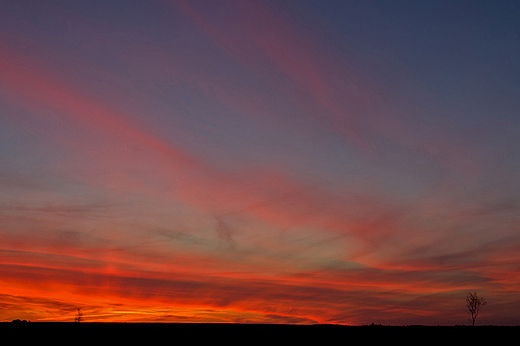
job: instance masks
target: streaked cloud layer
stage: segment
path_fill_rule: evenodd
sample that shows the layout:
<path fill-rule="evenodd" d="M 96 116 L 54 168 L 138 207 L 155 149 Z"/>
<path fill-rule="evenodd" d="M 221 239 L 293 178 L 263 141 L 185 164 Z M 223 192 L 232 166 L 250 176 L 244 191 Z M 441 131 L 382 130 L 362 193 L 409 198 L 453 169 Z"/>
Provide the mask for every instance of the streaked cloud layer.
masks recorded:
<path fill-rule="evenodd" d="M 463 303 L 467 291 L 477 291 L 489 301 L 478 320 L 487 324 L 520 324 L 520 237 L 519 120 L 520 101 L 519 29 L 513 14 L 519 4 L 484 2 L 437 4 L 331 1 L 122 1 L 90 3 L 58 0 L 41 2 L 0 1 L 0 320 L 20 319 L 70 321 L 79 307 L 88 321 L 173 321 L 177 322 L 455 324 L 468 323 Z"/>

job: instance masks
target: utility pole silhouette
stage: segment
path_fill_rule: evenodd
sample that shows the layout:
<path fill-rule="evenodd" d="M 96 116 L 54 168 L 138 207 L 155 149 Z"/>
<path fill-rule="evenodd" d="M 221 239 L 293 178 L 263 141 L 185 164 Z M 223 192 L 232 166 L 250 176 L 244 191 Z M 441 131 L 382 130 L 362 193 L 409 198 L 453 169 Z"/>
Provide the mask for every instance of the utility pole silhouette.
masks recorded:
<path fill-rule="evenodd" d="M 83 315 L 83 313 L 80 307 L 79 309 L 78 307 L 74 321 L 77 322 L 82 322 L 84 320 Z"/>

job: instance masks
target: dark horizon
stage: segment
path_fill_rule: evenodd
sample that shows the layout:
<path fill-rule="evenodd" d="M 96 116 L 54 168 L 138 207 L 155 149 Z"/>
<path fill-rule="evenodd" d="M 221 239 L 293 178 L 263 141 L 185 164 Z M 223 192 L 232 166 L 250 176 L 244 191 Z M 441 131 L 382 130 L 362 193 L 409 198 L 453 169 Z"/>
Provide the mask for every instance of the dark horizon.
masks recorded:
<path fill-rule="evenodd" d="M 42 338 L 51 337 L 57 341 L 77 339 L 80 335 L 83 341 L 104 341 L 117 340 L 121 342 L 133 341 L 134 342 L 158 340 L 174 337 L 176 341 L 218 341 L 223 340 L 242 343 L 246 340 L 254 339 L 258 342 L 281 342 L 285 341 L 300 342 L 336 342 L 341 339 L 350 338 L 364 338 L 374 342 L 397 340 L 404 342 L 415 342 L 426 339 L 432 342 L 440 342 L 448 340 L 459 342 L 463 341 L 496 342 L 509 342 L 511 338 L 517 336 L 520 326 L 433 326 L 415 325 L 397 326 L 369 325 L 357 326 L 324 324 L 310 325 L 222 323 L 182 323 L 162 322 L 158 323 L 150 322 L 141 323 L 95 322 L 88 323 L 66 322 L 29 322 L 25 323 L 0 323 L 0 331 L 6 335 L 18 335 L 23 332 L 33 332 L 28 338 Z"/>

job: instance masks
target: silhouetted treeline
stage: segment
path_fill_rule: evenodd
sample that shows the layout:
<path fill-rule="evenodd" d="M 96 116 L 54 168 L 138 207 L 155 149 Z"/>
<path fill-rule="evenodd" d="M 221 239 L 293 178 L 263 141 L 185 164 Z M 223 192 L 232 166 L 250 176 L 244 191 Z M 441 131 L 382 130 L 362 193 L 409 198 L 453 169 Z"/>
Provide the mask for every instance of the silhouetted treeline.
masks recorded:
<path fill-rule="evenodd" d="M 373 324 L 361 326 L 327 325 L 295 325 L 235 324 L 203 323 L 199 324 L 187 323 L 115 323 L 34 322 L 30 323 L 0 323 L 0 333 L 5 336 L 13 335 L 28 338 L 35 337 L 35 341 L 50 338 L 67 342 L 80 339 L 84 342 L 142 342 L 147 344 L 162 343 L 166 340 L 173 340 L 177 343 L 188 342 L 213 343 L 222 339 L 226 344 L 233 343 L 243 345 L 252 341 L 290 343 L 301 342 L 327 344 L 354 342 L 358 340 L 377 342 L 388 342 L 393 340 L 415 344 L 419 341 L 447 342 L 446 340 L 463 343 L 474 342 L 493 342 L 493 344 L 506 344 L 511 337 L 519 335 L 520 327 L 489 326 L 390 326 Z"/>

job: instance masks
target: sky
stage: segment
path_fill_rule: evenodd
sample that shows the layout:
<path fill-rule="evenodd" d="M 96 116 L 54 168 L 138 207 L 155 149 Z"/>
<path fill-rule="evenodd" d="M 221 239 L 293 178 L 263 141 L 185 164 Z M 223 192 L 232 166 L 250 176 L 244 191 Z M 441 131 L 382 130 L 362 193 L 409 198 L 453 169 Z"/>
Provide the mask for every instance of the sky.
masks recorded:
<path fill-rule="evenodd" d="M 520 2 L 512 1 L 196 0 L 26 1 L 0 0 L 0 320 L 73 321 L 78 308 L 86 321 L 155 322 L 234 322 L 241 323 L 443 325 L 469 324 L 464 300 L 468 292 L 476 292 L 489 303 L 482 310 L 476 324 L 520 325 L 520 47 Z"/>

